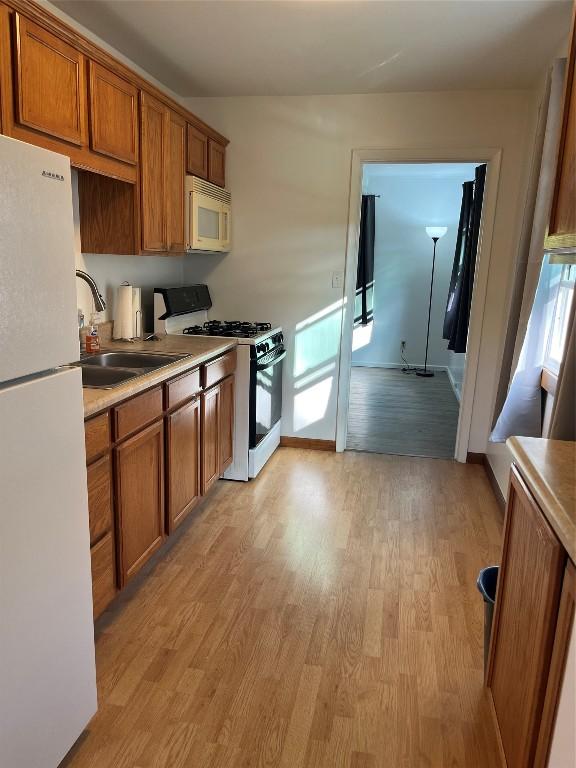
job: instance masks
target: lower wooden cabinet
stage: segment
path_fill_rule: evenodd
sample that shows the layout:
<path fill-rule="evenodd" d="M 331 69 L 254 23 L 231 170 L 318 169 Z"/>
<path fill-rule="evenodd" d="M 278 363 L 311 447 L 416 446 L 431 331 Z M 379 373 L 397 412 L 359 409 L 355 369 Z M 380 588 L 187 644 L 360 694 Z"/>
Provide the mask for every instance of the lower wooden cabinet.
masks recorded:
<path fill-rule="evenodd" d="M 92 589 L 93 597 L 93 614 L 95 619 L 103 612 L 117 593 L 114 536 L 111 530 L 100 541 L 91 548 Z"/>
<path fill-rule="evenodd" d="M 489 686 L 508 768 L 533 768 L 542 717 L 566 557 L 564 549 L 544 517 L 518 472 L 512 468 L 506 519 L 502 561 L 499 575 L 487 680 Z"/>
<path fill-rule="evenodd" d="M 161 545 L 164 538 L 164 429 L 162 421 L 158 421 L 114 448 L 116 473 L 115 479 L 116 501 L 116 510 L 118 518 L 121 586 L 125 584 L 147 561 Z"/>
<path fill-rule="evenodd" d="M 236 356 L 234 350 L 113 406 L 106 412 L 85 421 L 90 534 L 95 618 L 102 613 L 116 594 L 160 548 L 167 535 L 180 525 L 233 460 Z"/>
<path fill-rule="evenodd" d="M 204 496 L 220 475 L 221 460 L 220 455 L 220 412 L 221 406 L 220 385 L 218 384 L 203 392 L 201 396 L 201 416 L 202 432 L 201 437 L 202 459 L 201 491 Z"/>
<path fill-rule="evenodd" d="M 176 410 L 166 417 L 167 503 L 168 507 L 167 522 L 168 533 L 172 532 L 182 521 L 200 499 L 200 399 L 196 398 Z"/>

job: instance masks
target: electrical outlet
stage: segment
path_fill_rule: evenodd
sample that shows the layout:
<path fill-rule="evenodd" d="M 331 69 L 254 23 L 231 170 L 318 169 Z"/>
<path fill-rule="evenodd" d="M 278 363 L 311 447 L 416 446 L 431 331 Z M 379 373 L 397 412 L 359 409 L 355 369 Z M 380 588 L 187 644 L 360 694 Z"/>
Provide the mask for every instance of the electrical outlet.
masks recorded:
<path fill-rule="evenodd" d="M 339 289 L 343 287 L 344 279 L 344 275 L 343 271 L 333 271 L 332 274 L 332 288 L 337 288 Z"/>

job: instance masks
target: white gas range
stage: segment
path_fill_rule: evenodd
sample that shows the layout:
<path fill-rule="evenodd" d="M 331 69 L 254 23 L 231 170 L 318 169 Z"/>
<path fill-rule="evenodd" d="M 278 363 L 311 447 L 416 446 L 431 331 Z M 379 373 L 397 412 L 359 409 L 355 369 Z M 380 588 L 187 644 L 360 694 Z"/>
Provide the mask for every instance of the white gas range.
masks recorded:
<path fill-rule="evenodd" d="M 208 312 L 213 305 L 207 285 L 200 284 L 171 288 L 155 288 L 154 293 L 154 330 L 156 334 L 181 334 L 233 338 L 237 340 L 237 367 L 235 381 L 235 426 L 233 462 L 223 475 L 225 479 L 246 481 L 257 476 L 280 443 L 282 399 L 282 362 L 286 354 L 281 327 L 274 327 L 269 323 L 208 320 Z"/>

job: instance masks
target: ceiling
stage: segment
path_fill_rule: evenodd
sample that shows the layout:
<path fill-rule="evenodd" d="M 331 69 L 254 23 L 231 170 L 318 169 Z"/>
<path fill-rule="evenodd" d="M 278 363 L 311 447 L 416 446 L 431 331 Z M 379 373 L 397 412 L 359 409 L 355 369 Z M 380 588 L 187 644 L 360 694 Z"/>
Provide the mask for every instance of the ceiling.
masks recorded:
<path fill-rule="evenodd" d="M 532 87 L 551 58 L 563 47 L 570 26 L 571 0 L 56 0 L 55 5 L 129 58 L 181 96 L 229 96 L 331 94 L 476 89 L 507 89 Z"/>

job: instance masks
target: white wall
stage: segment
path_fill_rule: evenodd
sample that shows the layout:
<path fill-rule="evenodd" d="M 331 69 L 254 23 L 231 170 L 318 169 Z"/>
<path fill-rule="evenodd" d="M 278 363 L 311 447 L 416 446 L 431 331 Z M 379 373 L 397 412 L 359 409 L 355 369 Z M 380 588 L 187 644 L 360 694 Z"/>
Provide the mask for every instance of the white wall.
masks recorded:
<path fill-rule="evenodd" d="M 474 179 L 475 164 L 453 164 L 377 164 L 364 167 L 363 190 L 365 194 L 375 194 L 374 302 L 374 319 L 368 343 L 362 344 L 359 337 L 365 334 L 365 329 L 358 329 L 355 334 L 352 364 L 374 366 L 401 365 L 400 345 L 402 340 L 406 341 L 405 356 L 412 365 L 424 365 L 433 243 L 426 233 L 425 226 L 445 226 L 449 229 L 437 246 L 432 303 L 428 365 L 446 367 L 449 360 L 448 342 L 442 338 L 444 317 L 456 243 L 462 196 L 462 183 Z"/>
<path fill-rule="evenodd" d="M 466 357 L 466 353 L 456 353 L 451 350 L 448 350 L 447 357 L 447 373 L 457 398 L 460 402 L 463 382 Z"/>
<path fill-rule="evenodd" d="M 507 91 L 503 92 L 470 92 L 385 94 L 373 95 L 190 99 L 187 106 L 231 139 L 227 162 L 228 183 L 233 197 L 233 251 L 226 257 L 186 257 L 185 280 L 207 280 L 215 303 L 213 315 L 263 318 L 284 326 L 289 350 L 285 374 L 283 434 L 334 439 L 341 312 L 342 289 L 332 287 L 332 272 L 344 270 L 352 148 L 443 149 L 501 147 L 503 152 L 485 317 L 483 321 L 478 380 L 469 451 L 484 451 L 491 420 L 509 299 L 509 280 L 517 250 L 520 217 L 531 150 L 535 116 L 534 95 L 530 92 Z"/>

